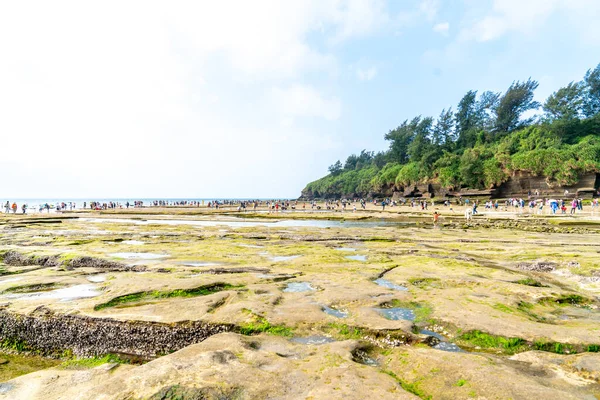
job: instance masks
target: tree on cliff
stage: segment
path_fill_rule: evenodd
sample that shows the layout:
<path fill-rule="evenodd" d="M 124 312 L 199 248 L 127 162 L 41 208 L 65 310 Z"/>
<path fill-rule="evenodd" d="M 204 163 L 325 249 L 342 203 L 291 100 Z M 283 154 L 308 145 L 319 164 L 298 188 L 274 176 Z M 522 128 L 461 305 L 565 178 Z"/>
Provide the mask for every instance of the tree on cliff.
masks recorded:
<path fill-rule="evenodd" d="M 329 173 L 333 175 L 337 175 L 342 172 L 343 168 L 340 160 L 339 160 L 330 166 L 328 168 Z"/>
<path fill-rule="evenodd" d="M 580 118 L 584 101 L 584 86 L 582 82 L 571 82 L 565 87 L 561 88 L 548 97 L 543 106 L 547 120 L 570 120 Z"/>
<path fill-rule="evenodd" d="M 533 97 L 538 83 L 530 78 L 525 81 L 514 81 L 505 93 L 468 91 L 461 99 L 454 113 L 451 108 L 442 110 L 437 120 L 420 116 L 406 120 L 384 136 L 389 142 L 388 150 L 376 154 L 365 150 L 348 157 L 344 165 L 339 161 L 329 167 L 329 175 L 307 185 L 306 191 L 325 197 L 329 196 L 380 193 L 393 187 L 399 188 L 421 183 L 436 183 L 446 188 L 468 187 L 482 189 L 501 185 L 513 172 L 521 171 L 545 177 L 560 184 L 574 184 L 582 173 L 600 172 L 600 64 L 594 70 L 588 70 L 581 82 L 572 82 L 549 96 L 543 104 L 543 119 L 531 113 L 541 106 Z"/>
<path fill-rule="evenodd" d="M 477 91 L 470 90 L 460 101 L 457 107 L 457 111 L 455 115 L 456 133 L 457 139 L 456 146 L 460 149 L 469 147 L 474 144 L 475 132 L 474 132 L 477 122 L 477 116 L 476 101 Z"/>
<path fill-rule="evenodd" d="M 524 82 L 514 81 L 500 100 L 495 111 L 496 116 L 495 131 L 501 133 L 507 133 L 531 124 L 536 118 L 532 116 L 528 118 L 522 119 L 523 114 L 528 111 L 538 109 L 540 105 L 534 98 L 534 92 L 538 86 L 538 82 L 530 78 Z"/>
<path fill-rule="evenodd" d="M 453 131 L 454 125 L 454 115 L 451 107 L 447 111 L 445 108 L 440 114 L 433 129 L 432 138 L 433 144 L 437 146 L 441 146 L 446 147 L 454 141 L 454 135 Z"/>
<path fill-rule="evenodd" d="M 585 90 L 584 97 L 584 101 L 583 112 L 585 116 L 589 118 L 600 113 L 600 63 L 594 70 L 588 70 L 584 78 Z"/>

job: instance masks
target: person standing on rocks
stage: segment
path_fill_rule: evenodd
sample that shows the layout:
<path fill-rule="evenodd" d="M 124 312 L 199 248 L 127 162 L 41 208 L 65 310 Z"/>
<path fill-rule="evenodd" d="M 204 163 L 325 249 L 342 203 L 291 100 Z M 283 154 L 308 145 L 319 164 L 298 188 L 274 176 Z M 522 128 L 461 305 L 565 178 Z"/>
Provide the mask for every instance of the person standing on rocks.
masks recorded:
<path fill-rule="evenodd" d="M 10 203 L 8 200 L 5 205 L 5 212 L 7 215 L 10 211 Z"/>
<path fill-rule="evenodd" d="M 465 211 L 465 218 L 467 222 L 470 222 L 472 218 L 473 212 L 471 208 L 467 207 Z"/>
<path fill-rule="evenodd" d="M 436 210 L 433 215 L 433 224 L 434 228 L 436 228 L 438 227 L 439 217 L 440 215 Z"/>
<path fill-rule="evenodd" d="M 18 206 L 17 205 L 15 201 L 12 205 L 12 208 L 13 214 L 16 214 Z"/>

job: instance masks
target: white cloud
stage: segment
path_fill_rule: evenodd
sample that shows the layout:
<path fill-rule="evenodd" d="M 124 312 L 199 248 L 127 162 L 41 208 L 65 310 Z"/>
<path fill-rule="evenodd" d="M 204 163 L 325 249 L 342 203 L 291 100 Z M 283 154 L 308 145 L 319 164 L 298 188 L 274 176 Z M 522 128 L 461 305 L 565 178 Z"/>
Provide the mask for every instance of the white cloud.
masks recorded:
<path fill-rule="evenodd" d="M 597 20 L 600 15 L 600 2 L 593 0 L 581 0 L 577 1 L 569 0 L 494 0 L 491 11 L 480 17 L 473 23 L 465 28 L 460 35 L 462 40 L 472 40 L 484 42 L 498 39 L 509 33 L 514 32 L 530 36 L 536 34 L 551 15 L 560 13 L 561 17 L 572 19 L 577 29 L 584 31 L 591 32 L 594 39 L 599 40 L 595 33 L 599 33 Z"/>
<path fill-rule="evenodd" d="M 419 12 L 426 17 L 427 20 L 432 21 L 437 15 L 439 8 L 439 0 L 420 0 L 419 8 Z"/>
<path fill-rule="evenodd" d="M 3 194 L 13 196 L 215 196 L 296 195 L 313 171 L 300 171 L 295 166 L 305 160 L 318 159 L 326 149 L 314 143 L 339 146 L 333 122 L 341 118 L 342 102 L 329 85 L 319 83 L 319 77 L 334 76 L 338 65 L 331 47 L 314 45 L 311 34 L 332 45 L 378 31 L 389 21 L 384 1 L 305 0 L 298 2 L 260 0 L 248 2 L 209 2 L 107 1 L 98 3 L 75 1 L 6 2 L 0 14 L 0 111 L 0 126 L 5 146 L 14 145 L 13 150 L 5 150 L 0 160 L 0 170 L 4 171 Z M 318 76 L 316 82 L 304 82 L 308 75 Z M 321 120 L 308 127 L 303 119 Z M 291 139 L 295 151 L 289 152 Z M 276 111 L 282 118 L 272 118 Z"/>
<path fill-rule="evenodd" d="M 449 31 L 450 26 L 449 22 L 442 22 L 444 23 L 439 23 L 433 26 L 433 31 L 441 34 L 445 36 L 447 36 Z"/>
<path fill-rule="evenodd" d="M 378 71 L 376 67 L 372 66 L 372 67 L 366 69 L 358 68 L 356 72 L 358 79 L 362 81 L 369 81 L 371 80 L 377 75 Z"/>
<path fill-rule="evenodd" d="M 284 117 L 320 117 L 329 120 L 336 120 L 340 118 L 341 112 L 341 101 L 336 97 L 326 98 L 319 93 L 314 87 L 297 84 L 284 89 L 280 88 L 274 88 L 271 93 L 273 108 L 279 111 Z"/>
<path fill-rule="evenodd" d="M 386 9 L 386 2 L 383 0 L 348 0 L 343 2 L 339 1 L 335 3 L 336 5 L 332 13 L 335 22 L 339 28 L 337 34 L 333 37 L 333 42 L 340 41 L 354 36 L 367 34 L 383 27 L 389 22 L 390 18 Z"/>

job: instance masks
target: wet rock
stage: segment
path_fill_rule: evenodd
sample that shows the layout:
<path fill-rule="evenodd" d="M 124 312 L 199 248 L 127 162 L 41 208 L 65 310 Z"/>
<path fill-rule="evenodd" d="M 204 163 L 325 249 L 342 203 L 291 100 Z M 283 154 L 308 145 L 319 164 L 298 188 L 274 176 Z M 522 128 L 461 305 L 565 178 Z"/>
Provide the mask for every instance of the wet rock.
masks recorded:
<path fill-rule="evenodd" d="M 369 355 L 371 349 L 367 347 L 362 347 L 356 349 L 352 351 L 352 360 L 358 363 L 370 366 L 378 366 L 378 361 L 373 358 Z"/>
<path fill-rule="evenodd" d="M 203 340 L 215 334 L 235 330 L 232 324 L 214 324 L 201 321 L 184 321 L 171 324 L 141 321 L 122 321 L 109 318 L 93 318 L 85 316 L 56 314 L 46 307 L 40 306 L 27 315 L 0 310 L 0 340 L 10 339 L 14 341 L 27 343 L 28 347 L 44 355 L 60 354 L 66 350 L 70 350 L 77 356 L 94 356 L 111 353 L 147 359 L 162 354 L 167 354 Z"/>
<path fill-rule="evenodd" d="M 258 273 L 269 273 L 270 269 L 266 268 L 254 267 L 242 267 L 238 268 L 216 268 L 205 270 L 200 273 L 205 274 L 216 274 L 214 275 L 223 274 L 228 274 L 247 273 L 251 272 Z"/>
<path fill-rule="evenodd" d="M 130 265 L 119 262 L 93 257 L 84 256 L 86 257 L 79 257 L 69 260 L 66 264 L 69 269 L 82 268 L 93 268 L 116 272 L 121 271 L 126 271 L 141 272 L 147 270 L 146 266 L 140 265 Z"/>
<path fill-rule="evenodd" d="M 35 255 L 28 256 L 20 253 L 16 251 L 10 250 L 4 254 L 3 260 L 5 264 L 12 266 L 30 266 L 35 265 L 47 267 L 52 267 L 61 265 L 61 261 L 58 255 L 54 255 L 34 256 Z"/>
<path fill-rule="evenodd" d="M 242 394 L 242 390 L 238 388 L 208 387 L 196 388 L 177 385 L 173 385 L 164 388 L 150 397 L 149 400 L 173 400 L 177 399 L 186 400 L 216 400 L 240 398 Z"/>
<path fill-rule="evenodd" d="M 218 351 L 214 352 L 211 356 L 211 360 L 213 363 L 220 364 L 227 364 L 232 361 L 237 360 L 237 358 L 233 352 L 226 350 L 222 351 Z"/>
<path fill-rule="evenodd" d="M 529 271 L 546 272 L 550 272 L 556 269 L 557 264 L 553 262 L 545 261 L 536 261 L 532 263 L 527 263 L 525 262 L 517 264 L 517 268 L 523 270 Z"/>
<path fill-rule="evenodd" d="M 9 363 L 9 361 L 5 359 L 1 358 L 0 359 L 0 365 L 4 365 Z"/>
<path fill-rule="evenodd" d="M 428 336 L 424 339 L 423 339 L 422 343 L 426 344 L 431 347 L 438 345 L 441 341 L 440 339 L 434 336 Z"/>

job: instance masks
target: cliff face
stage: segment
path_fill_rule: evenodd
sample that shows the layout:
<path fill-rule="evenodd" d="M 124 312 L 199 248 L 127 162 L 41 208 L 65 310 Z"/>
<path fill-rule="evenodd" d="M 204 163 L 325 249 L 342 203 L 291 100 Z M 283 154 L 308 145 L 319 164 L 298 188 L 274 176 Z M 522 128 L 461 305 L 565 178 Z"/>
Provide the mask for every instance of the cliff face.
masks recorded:
<path fill-rule="evenodd" d="M 542 176 L 533 176 L 527 173 L 518 172 L 514 176 L 498 187 L 494 193 L 495 197 L 500 197 L 504 198 L 511 197 L 525 197 L 530 193 L 534 194 L 537 189 L 540 196 L 550 197 L 548 196 L 564 197 L 566 189 L 572 197 L 575 195 L 582 197 L 592 197 L 598 190 L 600 186 L 600 174 L 592 173 L 584 174 L 579 177 L 579 181 L 576 185 L 566 186 L 554 185 Z"/>
<path fill-rule="evenodd" d="M 565 191 L 569 191 L 567 197 L 575 196 L 589 198 L 599 195 L 600 183 L 600 173 L 589 173 L 581 175 L 577 184 L 566 186 L 557 185 L 543 176 L 535 176 L 529 173 L 519 171 L 509 178 L 506 182 L 495 188 L 482 190 L 478 189 L 464 188 L 453 190 L 444 189 L 439 184 L 433 183 L 402 187 L 391 186 L 385 187 L 378 191 L 372 191 L 368 193 L 341 193 L 329 198 L 380 198 L 387 197 L 397 199 L 405 197 L 441 198 L 462 196 L 467 197 L 479 197 L 502 198 L 520 197 L 527 198 L 531 192 L 532 196 L 537 190 L 540 197 L 565 197 Z M 305 189 L 302 193 L 300 199 L 309 200 L 323 197 Z"/>

